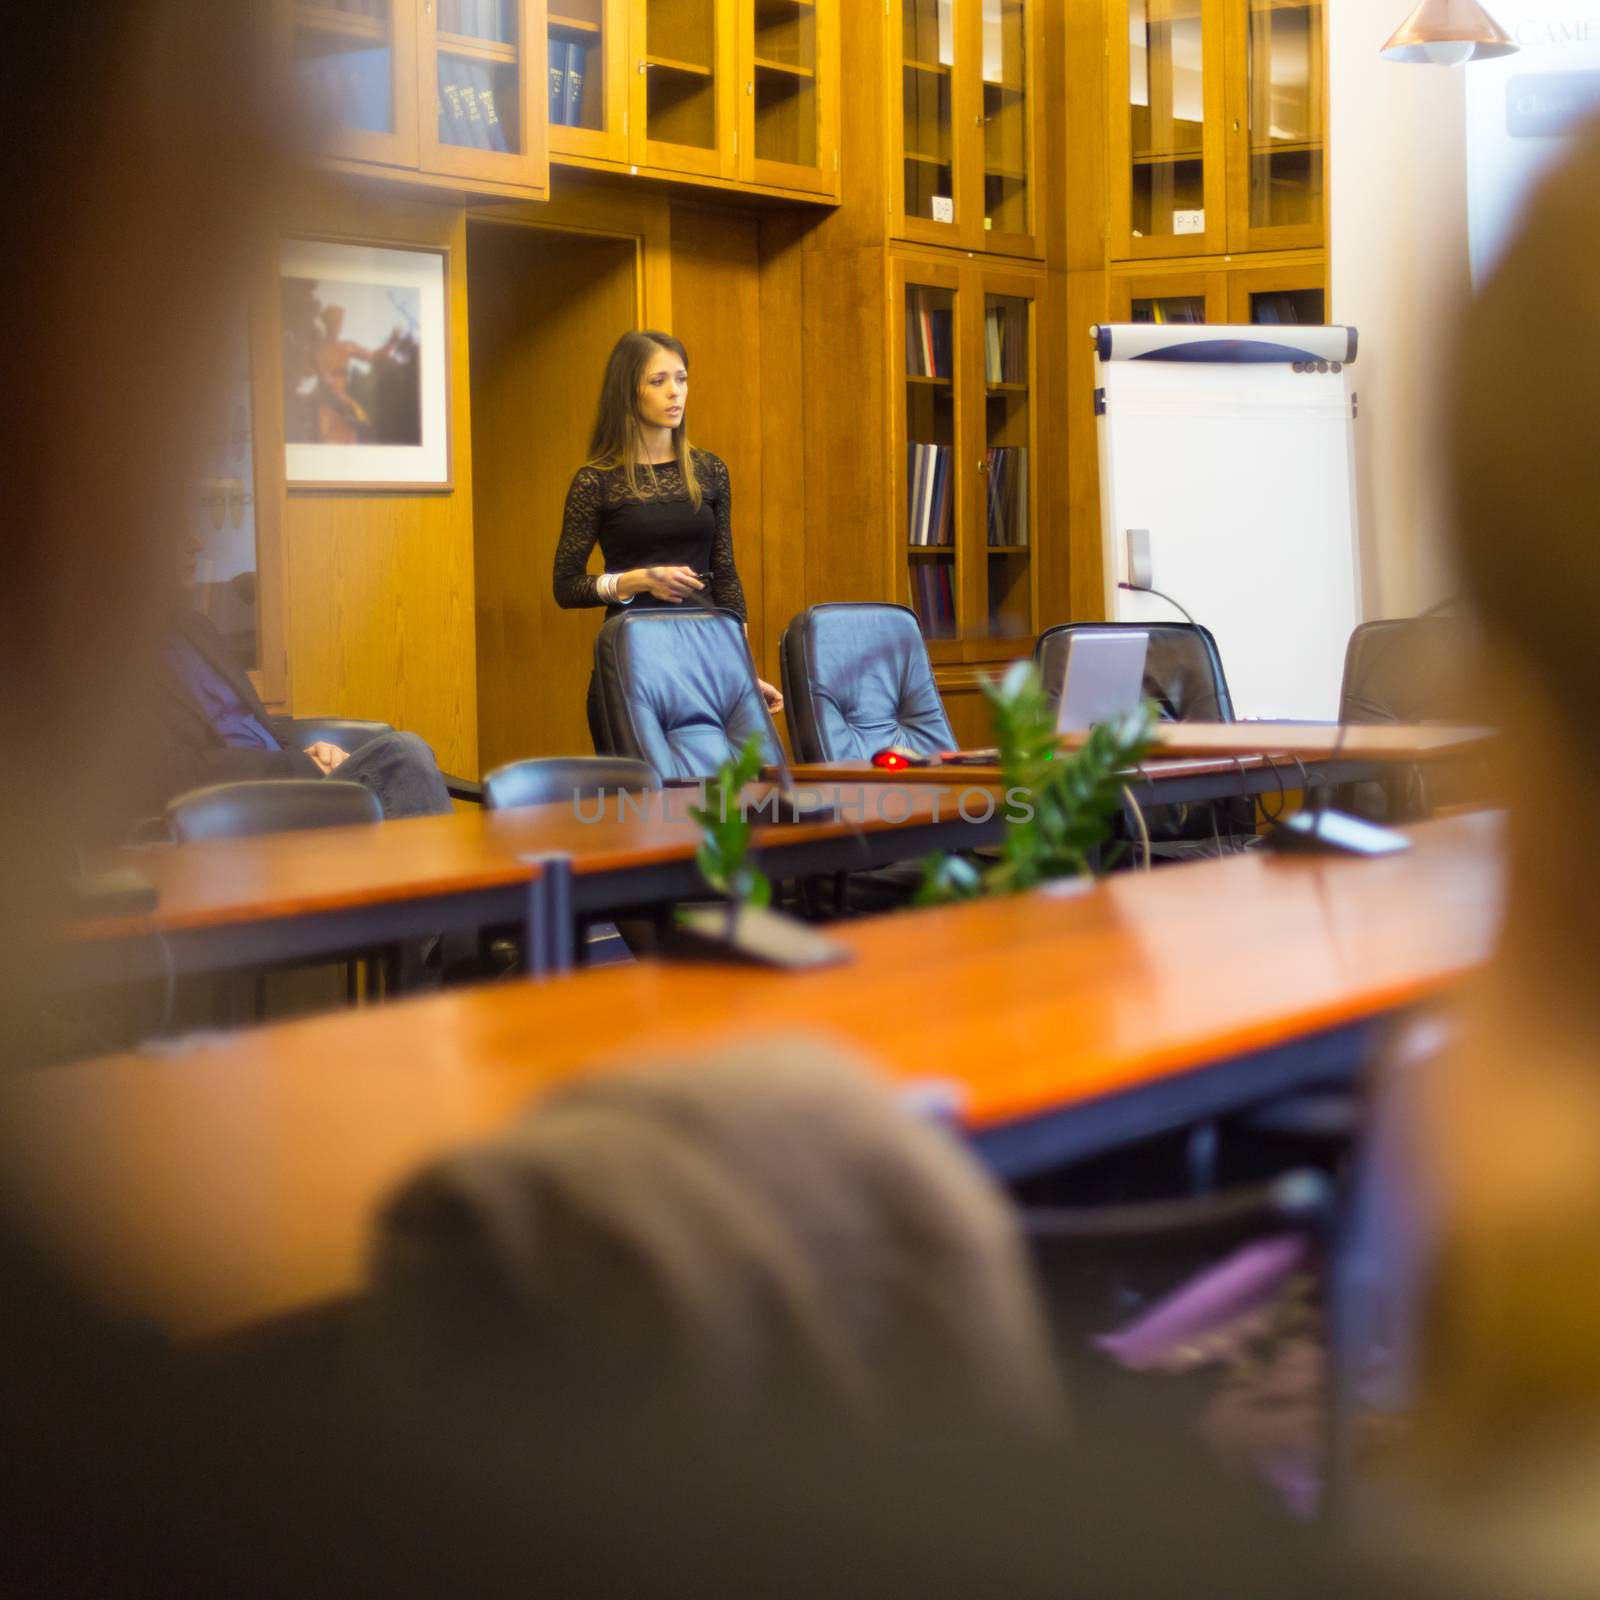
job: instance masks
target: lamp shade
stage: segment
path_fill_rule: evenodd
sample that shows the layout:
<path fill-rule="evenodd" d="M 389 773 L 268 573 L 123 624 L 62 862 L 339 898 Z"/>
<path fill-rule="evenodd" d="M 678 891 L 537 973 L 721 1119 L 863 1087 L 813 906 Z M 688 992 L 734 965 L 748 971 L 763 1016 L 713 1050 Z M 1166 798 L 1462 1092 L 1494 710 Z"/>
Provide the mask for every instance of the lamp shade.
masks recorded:
<path fill-rule="evenodd" d="M 1395 62 L 1453 65 L 1515 53 L 1519 47 L 1476 0 L 1422 0 L 1392 35 L 1379 54 Z"/>

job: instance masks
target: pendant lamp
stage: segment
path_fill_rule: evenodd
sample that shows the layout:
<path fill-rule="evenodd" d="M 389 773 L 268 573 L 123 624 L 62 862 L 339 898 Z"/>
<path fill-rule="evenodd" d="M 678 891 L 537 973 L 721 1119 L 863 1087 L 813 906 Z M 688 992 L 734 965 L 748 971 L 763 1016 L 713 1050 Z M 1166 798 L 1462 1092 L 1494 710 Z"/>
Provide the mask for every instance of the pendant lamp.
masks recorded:
<path fill-rule="evenodd" d="M 1518 46 L 1476 0 L 1422 0 L 1379 51 L 1385 59 L 1405 63 L 1429 63 L 1449 66 L 1516 53 Z"/>

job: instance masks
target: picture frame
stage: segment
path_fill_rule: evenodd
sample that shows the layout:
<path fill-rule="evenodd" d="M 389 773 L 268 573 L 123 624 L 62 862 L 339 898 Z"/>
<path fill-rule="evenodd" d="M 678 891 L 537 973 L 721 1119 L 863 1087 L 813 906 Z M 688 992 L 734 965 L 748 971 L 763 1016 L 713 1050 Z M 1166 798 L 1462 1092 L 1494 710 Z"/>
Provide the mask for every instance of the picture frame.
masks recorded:
<path fill-rule="evenodd" d="M 282 398 L 286 485 L 289 490 L 440 491 L 452 488 L 449 418 L 448 250 L 315 237 L 293 237 L 280 240 L 279 293 L 282 342 Z"/>

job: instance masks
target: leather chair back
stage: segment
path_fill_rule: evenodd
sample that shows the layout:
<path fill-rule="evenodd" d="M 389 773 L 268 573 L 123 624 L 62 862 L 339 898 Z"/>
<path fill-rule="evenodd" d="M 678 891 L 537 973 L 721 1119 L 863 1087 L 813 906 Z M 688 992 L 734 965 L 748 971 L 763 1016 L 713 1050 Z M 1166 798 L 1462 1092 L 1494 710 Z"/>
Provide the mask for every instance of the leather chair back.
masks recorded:
<path fill-rule="evenodd" d="M 642 761 L 654 769 L 663 781 L 711 776 L 742 747 L 751 734 L 759 736 L 765 761 L 778 766 L 784 759 L 782 747 L 760 694 L 742 624 L 733 613 L 708 607 L 684 611 L 664 608 L 622 613 L 603 624 L 595 646 L 607 754 Z"/>
<path fill-rule="evenodd" d="M 1033 653 L 1046 691 L 1053 702 L 1059 698 L 1065 676 L 1068 641 L 1076 630 L 1146 632 L 1149 636 L 1142 694 L 1156 703 L 1163 721 L 1233 721 L 1234 714 L 1218 650 L 1211 632 L 1203 626 L 1177 622 L 1099 622 L 1059 624 L 1040 633 Z"/>
<path fill-rule="evenodd" d="M 1346 651 L 1340 701 L 1340 721 L 1352 723 L 1472 722 L 1464 669 L 1471 647 L 1467 624 L 1458 617 L 1425 616 L 1366 622 L 1353 629 Z"/>
<path fill-rule="evenodd" d="M 924 754 L 954 747 L 955 737 L 936 685 L 916 614 L 902 606 L 878 603 L 832 603 L 812 606 L 794 618 L 782 637 L 780 658 L 785 708 L 796 759 L 805 762 L 863 760 L 892 745 Z"/>
<path fill-rule="evenodd" d="M 249 781 L 216 785 L 188 792 L 173 799 L 165 809 L 168 832 L 179 842 L 243 837 L 298 830 L 380 822 L 383 814 L 377 796 L 359 783 L 328 778 Z"/>
<path fill-rule="evenodd" d="M 394 731 L 393 726 L 385 722 L 332 717 L 298 717 L 288 720 L 286 732 L 302 750 L 319 741 L 328 742 L 351 754 L 375 738 Z"/>
<path fill-rule="evenodd" d="M 618 791 L 656 791 L 661 787 L 657 771 L 643 762 L 615 757 L 559 757 L 527 759 L 503 765 L 488 773 L 484 780 L 485 802 L 492 811 L 593 797 Z"/>

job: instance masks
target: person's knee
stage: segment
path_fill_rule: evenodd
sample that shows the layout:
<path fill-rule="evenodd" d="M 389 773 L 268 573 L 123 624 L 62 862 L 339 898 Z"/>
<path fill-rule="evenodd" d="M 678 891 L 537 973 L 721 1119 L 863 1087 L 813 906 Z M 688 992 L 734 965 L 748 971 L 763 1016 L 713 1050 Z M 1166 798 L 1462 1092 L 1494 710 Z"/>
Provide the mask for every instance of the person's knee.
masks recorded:
<path fill-rule="evenodd" d="M 379 736 L 375 743 L 381 745 L 385 753 L 400 758 L 408 758 L 430 769 L 436 768 L 436 759 L 429 745 L 414 733 L 396 730 Z"/>

